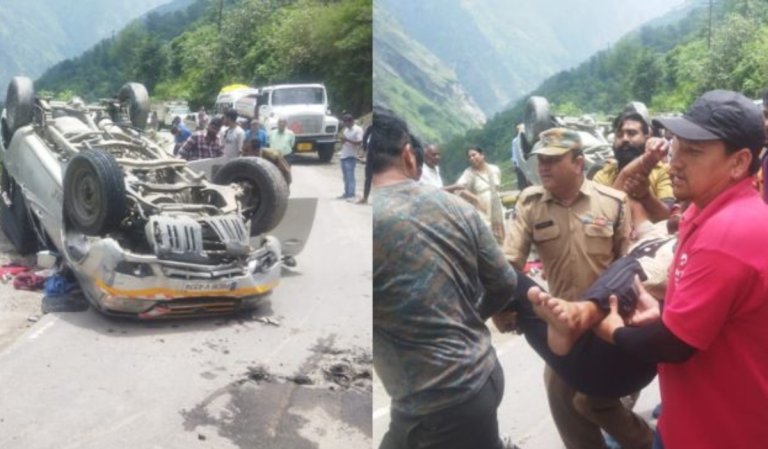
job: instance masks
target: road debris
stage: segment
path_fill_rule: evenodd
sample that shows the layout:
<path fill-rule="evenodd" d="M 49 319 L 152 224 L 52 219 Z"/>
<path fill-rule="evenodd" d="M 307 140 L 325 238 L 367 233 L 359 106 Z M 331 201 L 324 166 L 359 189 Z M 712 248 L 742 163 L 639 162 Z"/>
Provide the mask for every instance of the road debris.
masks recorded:
<path fill-rule="evenodd" d="M 274 319 L 267 317 L 259 317 L 255 319 L 255 320 L 268 325 L 272 325 L 278 327 L 280 326 L 280 322 Z"/>

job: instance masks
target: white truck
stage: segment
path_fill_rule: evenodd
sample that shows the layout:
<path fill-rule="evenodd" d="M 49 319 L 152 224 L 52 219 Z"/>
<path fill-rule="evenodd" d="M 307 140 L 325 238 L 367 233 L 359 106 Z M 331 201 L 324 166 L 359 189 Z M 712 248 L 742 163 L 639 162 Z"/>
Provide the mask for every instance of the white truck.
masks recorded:
<path fill-rule="evenodd" d="M 331 115 L 326 90 L 324 84 L 281 84 L 256 88 L 246 88 L 220 94 L 216 103 L 217 111 L 232 107 L 242 116 L 250 118 L 258 117 L 268 132 L 277 127 L 277 122 L 280 117 L 286 118 L 288 128 L 292 130 L 296 137 L 294 153 L 317 153 L 321 161 L 328 162 L 332 159 L 339 129 L 339 119 Z"/>

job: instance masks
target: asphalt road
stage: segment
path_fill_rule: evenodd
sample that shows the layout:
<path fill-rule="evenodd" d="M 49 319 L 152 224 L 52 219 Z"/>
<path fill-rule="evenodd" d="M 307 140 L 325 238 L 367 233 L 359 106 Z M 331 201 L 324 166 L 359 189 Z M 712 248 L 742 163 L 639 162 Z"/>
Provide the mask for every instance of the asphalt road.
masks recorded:
<path fill-rule="evenodd" d="M 271 297 L 255 314 L 236 317 L 148 323 L 110 319 L 92 311 L 47 314 L 0 351 L 0 449 L 76 449 L 303 448 L 368 448 L 372 445 L 371 400 L 371 208 L 336 200 L 342 185 L 339 164 L 317 164 L 310 160 L 294 164 L 292 197 L 320 197 L 312 235 L 294 270 L 284 270 L 284 278 Z"/>

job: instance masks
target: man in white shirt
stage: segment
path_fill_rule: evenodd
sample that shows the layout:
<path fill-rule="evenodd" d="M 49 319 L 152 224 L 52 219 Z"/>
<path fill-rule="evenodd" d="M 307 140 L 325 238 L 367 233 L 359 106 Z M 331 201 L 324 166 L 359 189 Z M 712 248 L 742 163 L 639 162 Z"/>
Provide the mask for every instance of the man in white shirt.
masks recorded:
<path fill-rule="evenodd" d="M 358 151 L 361 146 L 363 138 L 363 131 L 361 127 L 354 122 L 354 118 L 349 114 L 344 114 L 343 119 L 344 128 L 342 131 L 342 145 L 339 155 L 344 183 L 344 192 L 338 199 L 355 199 L 355 169 Z"/>
<path fill-rule="evenodd" d="M 245 132 L 237 122 L 238 114 L 234 109 L 228 109 L 224 115 L 224 124 L 226 127 L 221 133 L 221 138 L 223 145 L 222 151 L 223 155 L 226 159 L 232 159 L 240 156 L 245 138 Z"/>
<path fill-rule="evenodd" d="M 439 169 L 439 164 L 441 153 L 439 146 L 436 144 L 428 144 L 425 149 L 424 156 L 424 164 L 422 174 L 419 180 L 419 183 L 428 185 L 432 185 L 438 188 L 443 188 L 443 183 Z"/>

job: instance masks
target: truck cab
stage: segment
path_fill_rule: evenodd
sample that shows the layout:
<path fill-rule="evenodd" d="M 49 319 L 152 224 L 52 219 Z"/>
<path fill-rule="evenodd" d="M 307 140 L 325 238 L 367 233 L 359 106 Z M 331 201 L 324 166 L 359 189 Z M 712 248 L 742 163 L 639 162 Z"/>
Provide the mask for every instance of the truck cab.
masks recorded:
<path fill-rule="evenodd" d="M 321 161 L 330 162 L 334 152 L 339 125 L 339 120 L 331 115 L 325 86 L 321 84 L 282 84 L 277 85 L 261 87 L 256 98 L 256 105 L 243 102 L 242 109 L 256 108 L 261 121 L 269 131 L 277 128 L 277 122 L 280 117 L 286 118 L 288 128 L 294 132 L 296 139 L 294 153 L 317 153 Z"/>

